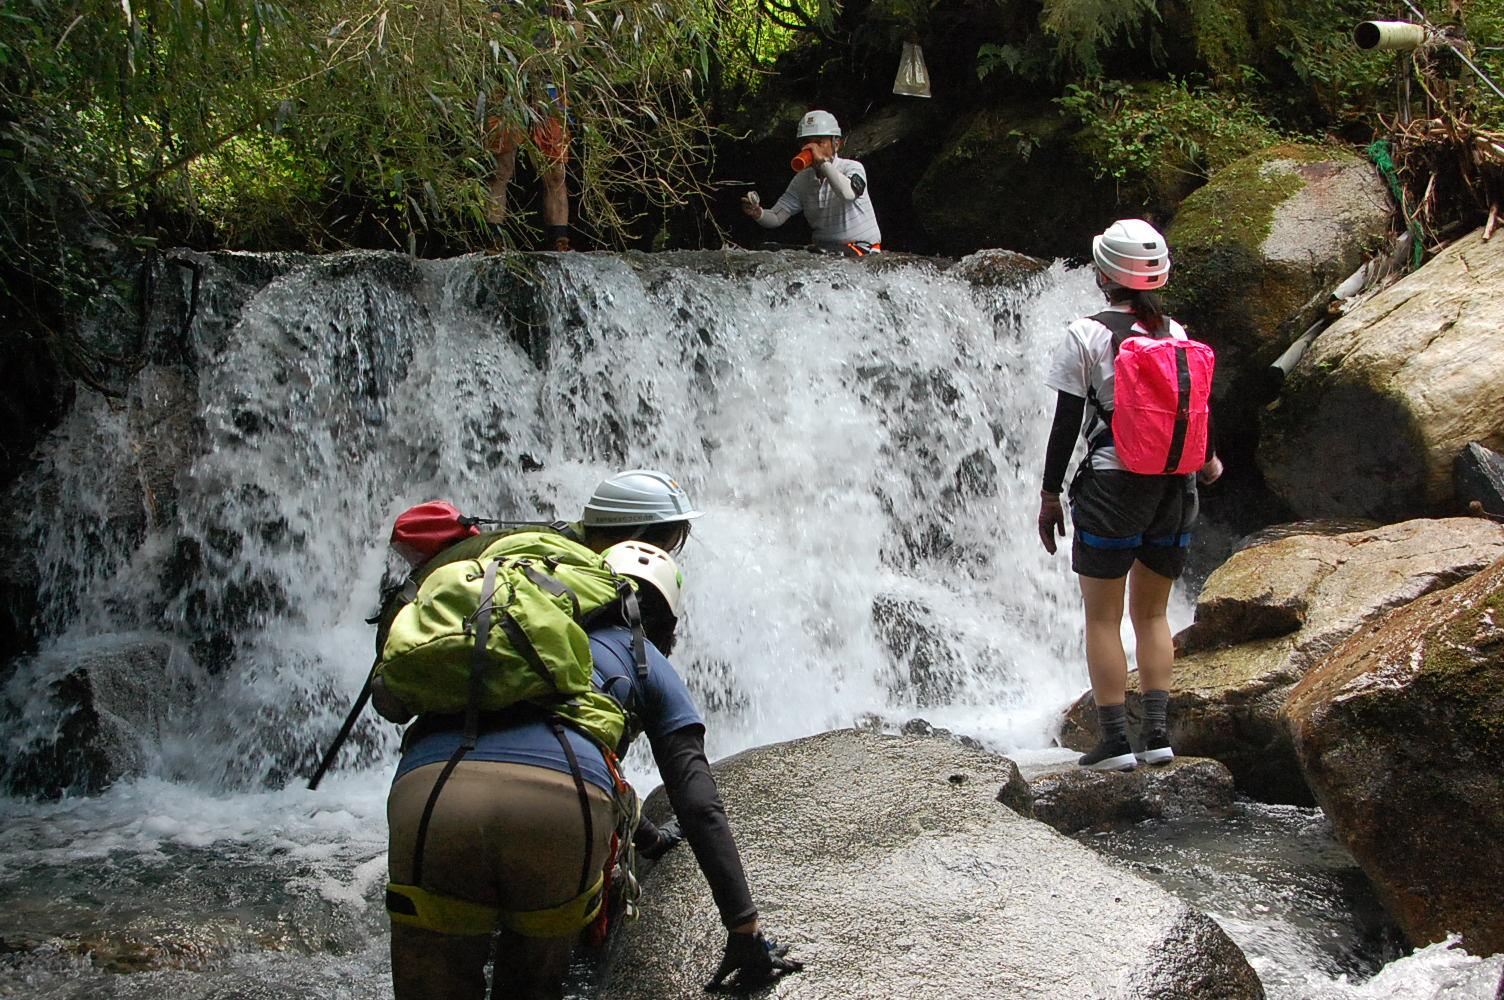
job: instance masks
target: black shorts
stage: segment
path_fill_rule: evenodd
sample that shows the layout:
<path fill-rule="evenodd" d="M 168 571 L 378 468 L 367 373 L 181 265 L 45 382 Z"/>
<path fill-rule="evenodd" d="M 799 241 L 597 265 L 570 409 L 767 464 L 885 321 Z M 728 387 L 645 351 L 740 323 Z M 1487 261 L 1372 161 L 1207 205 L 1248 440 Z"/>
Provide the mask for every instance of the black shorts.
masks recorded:
<path fill-rule="evenodd" d="M 1156 573 L 1173 580 L 1181 575 L 1199 507 L 1193 475 L 1175 476 L 1143 475 L 1125 471 L 1082 469 L 1071 484 L 1072 540 L 1072 568 L 1078 575 L 1110 580 L 1125 576 L 1137 560 Z"/>

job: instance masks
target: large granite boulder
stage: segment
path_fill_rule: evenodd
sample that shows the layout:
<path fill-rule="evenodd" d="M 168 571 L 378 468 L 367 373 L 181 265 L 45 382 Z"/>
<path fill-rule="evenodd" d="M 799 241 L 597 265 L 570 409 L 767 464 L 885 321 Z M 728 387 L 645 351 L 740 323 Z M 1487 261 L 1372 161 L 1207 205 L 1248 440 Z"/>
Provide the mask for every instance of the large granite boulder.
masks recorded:
<path fill-rule="evenodd" d="M 1240 550 L 1212 573 L 1199 596 L 1193 624 L 1180 633 L 1170 709 L 1171 738 L 1178 753 L 1215 758 L 1231 769 L 1240 790 L 1260 800 L 1309 804 L 1312 800 L 1279 712 L 1292 686 L 1317 662 L 1361 627 L 1425 594 L 1454 585 L 1504 555 L 1504 526 L 1479 517 L 1413 521 L 1332 535 L 1318 533 L 1289 536 Z M 1069 709 L 1060 739 L 1067 746 L 1086 750 L 1098 739 L 1094 704 L 1088 691 Z M 1136 727 L 1141 709 L 1136 674 L 1130 677 L 1129 716 Z"/>
<path fill-rule="evenodd" d="M 1348 276 L 1386 236 L 1392 205 L 1380 175 L 1366 160 L 1337 147 L 1286 144 L 1256 152 L 1214 173 L 1208 184 L 1186 197 L 1167 234 L 1176 271 L 1165 293 L 1172 312 L 1219 353 L 1219 391 L 1230 387 L 1242 373 L 1269 364 L 1299 331 L 1292 329 L 1307 303 Z"/>
<path fill-rule="evenodd" d="M 845 730 L 753 750 L 716 763 L 715 771 L 764 923 L 805 962 L 805 970 L 758 994 L 773 997 L 906 997 L 941 1000 L 963 997 L 1033 1000 L 1096 998 L 1262 998 L 1264 990 L 1239 950 L 1213 921 L 1057 832 L 997 804 L 995 794 L 1010 772 L 1008 760 L 934 739 L 895 737 Z M 617 1000 L 666 1000 L 701 997 L 726 940 L 707 887 L 689 851 L 672 852 L 645 877 L 642 904 L 647 918 L 623 927 L 613 949 L 602 996 Z M 661 791 L 649 799 L 650 810 L 664 806 Z"/>
<path fill-rule="evenodd" d="M 1459 932 L 1468 951 L 1482 955 L 1504 951 L 1504 697 L 1504 562 L 1503 558 L 1467 581 L 1416 601 L 1348 640 L 1295 686 L 1283 711 L 1304 772 L 1334 827 L 1407 935 L 1419 946 Z"/>
<path fill-rule="evenodd" d="M 1480 231 L 1457 241 L 1420 269 L 1358 306 L 1318 337 L 1285 383 L 1283 402 L 1265 420 L 1260 463 L 1271 487 L 1302 517 L 1363 516 L 1387 520 L 1450 511 L 1454 495 L 1453 467 L 1459 453 L 1473 441 L 1495 451 L 1504 449 L 1504 344 L 1504 239 L 1483 242 Z"/>

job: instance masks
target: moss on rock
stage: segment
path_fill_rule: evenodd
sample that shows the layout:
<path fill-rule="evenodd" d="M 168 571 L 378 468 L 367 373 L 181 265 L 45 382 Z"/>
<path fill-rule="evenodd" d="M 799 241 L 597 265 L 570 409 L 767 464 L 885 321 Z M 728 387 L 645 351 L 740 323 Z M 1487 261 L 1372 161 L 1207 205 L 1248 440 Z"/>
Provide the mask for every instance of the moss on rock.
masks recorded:
<path fill-rule="evenodd" d="M 1226 373 L 1265 365 L 1286 345 L 1290 327 L 1312 297 L 1344 276 L 1360 256 L 1367 229 L 1383 225 L 1383 213 L 1367 207 L 1366 177 L 1351 178 L 1365 166 L 1353 153 L 1335 147 L 1284 143 L 1254 152 L 1217 172 L 1209 183 L 1187 197 L 1167 234 L 1178 269 L 1165 295 L 1171 310 L 1218 350 Z"/>

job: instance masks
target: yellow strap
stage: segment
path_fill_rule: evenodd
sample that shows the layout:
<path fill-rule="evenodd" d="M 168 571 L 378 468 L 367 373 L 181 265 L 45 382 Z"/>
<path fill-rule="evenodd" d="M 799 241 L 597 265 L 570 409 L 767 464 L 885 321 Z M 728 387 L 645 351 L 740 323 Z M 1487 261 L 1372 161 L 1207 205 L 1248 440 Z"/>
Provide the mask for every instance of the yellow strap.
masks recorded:
<path fill-rule="evenodd" d="M 549 938 L 568 936 L 575 933 L 595 919 L 603 902 L 603 873 L 586 892 L 556 907 L 529 911 L 509 911 L 428 891 L 418 886 L 388 883 L 386 901 L 388 914 L 393 922 L 407 924 L 451 936 L 470 936 L 489 935 L 500 925 L 526 937 Z"/>

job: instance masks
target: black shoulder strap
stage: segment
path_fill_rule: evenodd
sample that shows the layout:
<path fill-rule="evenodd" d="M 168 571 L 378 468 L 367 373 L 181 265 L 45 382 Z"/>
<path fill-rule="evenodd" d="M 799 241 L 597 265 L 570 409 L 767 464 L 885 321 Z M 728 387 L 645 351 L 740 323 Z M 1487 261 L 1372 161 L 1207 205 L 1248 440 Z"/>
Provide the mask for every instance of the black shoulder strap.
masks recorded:
<path fill-rule="evenodd" d="M 1108 309 L 1093 315 L 1089 318 L 1108 328 L 1112 334 L 1113 353 L 1115 357 L 1123 341 L 1132 335 L 1132 329 L 1137 320 L 1133 313 Z"/>
<path fill-rule="evenodd" d="M 1122 343 L 1132 334 L 1136 318 L 1131 312 L 1109 309 L 1088 317 L 1107 328 L 1112 333 L 1112 355 L 1115 360 Z M 1088 386 L 1087 398 L 1102 426 L 1088 440 L 1089 450 L 1110 446 L 1112 442 L 1111 424 L 1112 411 L 1102 405 L 1093 387 Z"/>

